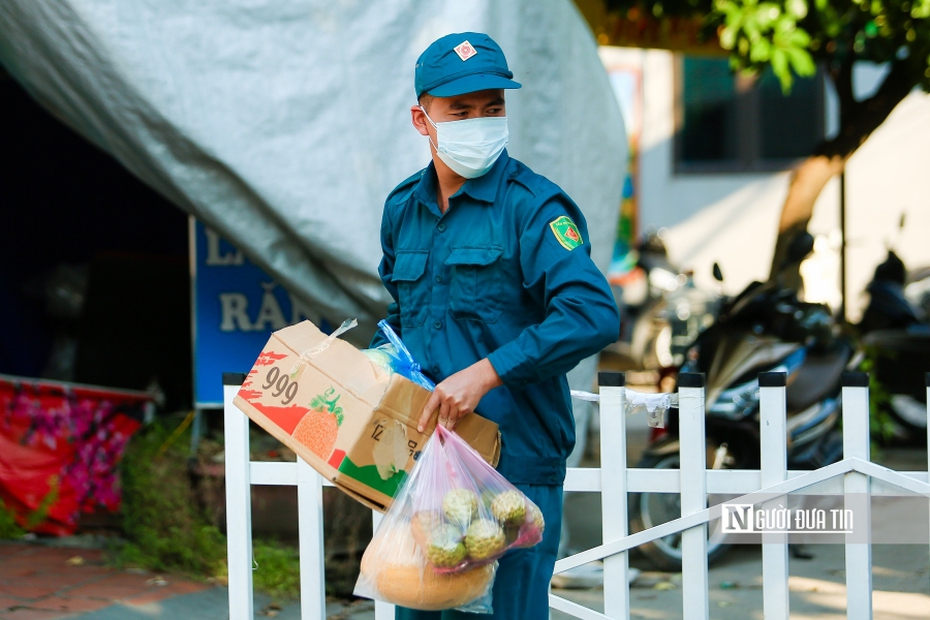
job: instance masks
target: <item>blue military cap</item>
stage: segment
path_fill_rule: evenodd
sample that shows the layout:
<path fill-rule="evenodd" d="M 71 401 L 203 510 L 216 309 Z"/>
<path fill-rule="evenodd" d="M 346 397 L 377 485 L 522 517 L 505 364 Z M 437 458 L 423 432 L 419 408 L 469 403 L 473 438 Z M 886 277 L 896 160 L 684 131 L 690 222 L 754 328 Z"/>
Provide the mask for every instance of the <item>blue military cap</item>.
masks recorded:
<path fill-rule="evenodd" d="M 415 76 L 416 94 L 418 98 L 425 93 L 438 97 L 450 97 L 488 89 L 519 89 L 521 84 L 512 80 L 513 74 L 508 67 L 506 59 L 500 47 L 486 34 L 471 32 L 448 34 L 433 42 L 420 56 L 416 63 Z"/>

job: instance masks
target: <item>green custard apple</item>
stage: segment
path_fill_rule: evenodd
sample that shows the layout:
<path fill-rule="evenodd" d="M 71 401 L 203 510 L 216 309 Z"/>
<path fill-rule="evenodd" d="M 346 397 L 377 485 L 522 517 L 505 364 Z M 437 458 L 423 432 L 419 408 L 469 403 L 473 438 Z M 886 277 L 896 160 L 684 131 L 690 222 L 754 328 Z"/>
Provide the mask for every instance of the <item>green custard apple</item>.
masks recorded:
<path fill-rule="evenodd" d="M 506 543 L 504 531 L 496 521 L 488 519 L 479 519 L 472 523 L 467 530 L 465 538 L 465 544 L 469 558 L 476 560 L 484 560 L 493 557 L 505 549 Z"/>
<path fill-rule="evenodd" d="M 393 360 L 389 354 L 379 348 L 373 349 L 365 349 L 361 351 L 368 357 L 372 364 L 388 375 L 394 374 L 393 364 Z"/>
<path fill-rule="evenodd" d="M 465 528 L 477 516 L 478 508 L 478 498 L 475 492 L 468 489 L 459 488 L 452 490 L 445 494 L 442 503 L 442 510 L 448 520 Z"/>
<path fill-rule="evenodd" d="M 492 515 L 503 525 L 518 525 L 523 523 L 526 517 L 526 502 L 523 496 L 519 491 L 513 490 L 509 490 L 497 495 L 493 500 L 490 507 Z"/>
<path fill-rule="evenodd" d="M 432 565 L 439 568 L 453 568 L 463 561 L 467 552 L 461 532 L 456 526 L 446 524 L 436 528 L 431 532 L 426 550 L 427 558 Z"/>

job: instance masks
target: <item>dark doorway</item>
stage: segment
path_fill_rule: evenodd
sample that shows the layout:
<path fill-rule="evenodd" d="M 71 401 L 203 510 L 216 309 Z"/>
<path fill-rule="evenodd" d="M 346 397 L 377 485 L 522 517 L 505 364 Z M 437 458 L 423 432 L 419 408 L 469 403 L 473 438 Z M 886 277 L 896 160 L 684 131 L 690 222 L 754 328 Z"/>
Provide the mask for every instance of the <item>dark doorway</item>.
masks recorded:
<path fill-rule="evenodd" d="M 144 389 L 155 380 L 166 393 L 168 408 L 185 408 L 191 405 L 190 288 L 188 270 L 187 216 L 128 172 L 110 156 L 88 142 L 40 107 L 17 82 L 0 70 L 0 259 L 0 373 L 62 380 L 131 389 Z"/>

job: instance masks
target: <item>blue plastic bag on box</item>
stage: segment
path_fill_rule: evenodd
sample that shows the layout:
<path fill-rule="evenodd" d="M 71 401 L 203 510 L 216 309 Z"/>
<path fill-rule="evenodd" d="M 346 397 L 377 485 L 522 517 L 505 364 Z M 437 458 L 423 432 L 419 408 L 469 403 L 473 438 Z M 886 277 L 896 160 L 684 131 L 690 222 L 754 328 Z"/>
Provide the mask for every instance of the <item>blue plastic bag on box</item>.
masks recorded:
<path fill-rule="evenodd" d="M 432 391 L 436 384 L 423 374 L 420 366 L 414 359 L 402 341 L 386 320 L 382 320 L 377 324 L 389 342 L 373 349 L 364 349 L 363 351 L 373 363 L 389 374 L 397 373 L 426 389 Z"/>

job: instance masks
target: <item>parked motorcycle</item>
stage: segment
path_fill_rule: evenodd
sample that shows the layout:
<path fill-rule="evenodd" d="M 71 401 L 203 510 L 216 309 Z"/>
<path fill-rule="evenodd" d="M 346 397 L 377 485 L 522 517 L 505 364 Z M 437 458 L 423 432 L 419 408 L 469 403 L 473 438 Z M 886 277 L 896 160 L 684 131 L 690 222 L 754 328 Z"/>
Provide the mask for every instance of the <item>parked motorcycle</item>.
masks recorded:
<path fill-rule="evenodd" d="M 907 284 L 919 292 L 925 280 L 912 278 L 909 283 L 905 265 L 893 249 L 889 249 L 885 261 L 877 266 L 872 281 L 866 286 L 869 302 L 857 327 L 863 343 L 873 361 L 872 374 L 888 397 L 883 406 L 891 416 L 910 432 L 926 438 L 927 420 L 927 404 L 924 373 L 930 370 L 930 327 L 923 309 L 916 305 L 907 294 Z"/>
<path fill-rule="evenodd" d="M 658 370 L 680 366 L 684 360 L 684 353 L 700 332 L 712 324 L 718 308 L 718 295 L 694 287 L 692 273 L 681 270 L 670 262 L 661 230 L 645 235 L 638 247 L 637 269 L 644 273 L 642 291 L 624 290 L 623 305 L 628 323 L 629 355 L 635 367 L 645 370 Z"/>
<path fill-rule="evenodd" d="M 763 372 L 786 372 L 788 466 L 792 469 L 814 469 L 841 459 L 842 441 L 836 427 L 841 415 L 841 373 L 856 364 L 851 343 L 839 332 L 828 306 L 801 302 L 794 291 L 774 279 L 764 283 L 754 282 L 722 306 L 718 320 L 695 340 L 680 371 L 705 373 L 706 436 L 709 469 L 756 469 L 760 468 L 759 390 L 758 375 Z M 631 531 L 642 531 L 681 516 L 679 494 L 645 493 L 630 496 Z M 653 437 L 637 467 L 643 468 L 679 468 L 680 459 L 677 410 L 672 409 L 665 432 Z M 681 542 L 680 533 L 651 542 L 639 548 L 660 570 L 681 570 Z M 812 251 L 813 238 L 805 232 L 793 242 L 784 268 L 795 266 Z M 709 562 L 719 558 L 726 550 L 723 535 L 713 534 L 708 542 Z"/>

